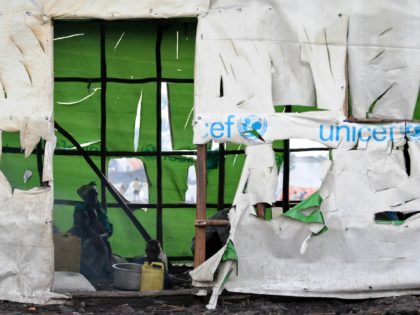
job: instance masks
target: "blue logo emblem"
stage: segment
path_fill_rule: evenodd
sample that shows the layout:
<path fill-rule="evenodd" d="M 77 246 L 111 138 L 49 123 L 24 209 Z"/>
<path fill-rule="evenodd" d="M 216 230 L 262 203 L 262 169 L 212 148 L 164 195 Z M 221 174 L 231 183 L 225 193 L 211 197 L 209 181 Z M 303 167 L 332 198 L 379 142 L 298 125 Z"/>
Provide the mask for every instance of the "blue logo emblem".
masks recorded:
<path fill-rule="evenodd" d="M 237 126 L 239 132 L 242 137 L 248 140 L 255 141 L 260 141 L 265 142 L 263 136 L 266 132 L 267 128 L 267 119 L 259 117 L 253 114 L 246 117 L 239 119 Z"/>
<path fill-rule="evenodd" d="M 406 124 L 405 125 L 400 127 L 400 130 L 403 135 L 408 137 L 410 140 L 415 141 L 420 141 L 420 125 Z"/>

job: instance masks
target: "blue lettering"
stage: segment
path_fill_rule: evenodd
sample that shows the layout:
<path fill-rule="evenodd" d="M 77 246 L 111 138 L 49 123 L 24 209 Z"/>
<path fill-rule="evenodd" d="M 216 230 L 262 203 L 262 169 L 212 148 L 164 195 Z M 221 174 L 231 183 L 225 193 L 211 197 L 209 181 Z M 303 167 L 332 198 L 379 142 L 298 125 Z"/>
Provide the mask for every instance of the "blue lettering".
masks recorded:
<path fill-rule="evenodd" d="M 323 129 L 324 125 L 321 124 L 320 127 L 320 140 L 323 141 L 332 141 L 333 139 L 333 128 L 335 128 L 331 125 L 329 126 L 330 128 L 330 134 L 328 138 L 324 138 L 323 135 Z"/>
<path fill-rule="evenodd" d="M 211 135 L 213 138 L 218 139 L 224 136 L 224 125 L 220 122 L 215 122 L 213 123 L 212 124 L 210 130 Z M 218 132 L 218 134 L 215 133 Z"/>
<path fill-rule="evenodd" d="M 393 141 L 394 139 L 394 125 L 390 126 L 390 140 Z"/>
<path fill-rule="evenodd" d="M 340 130 L 343 129 L 347 130 L 346 135 L 346 140 L 349 141 L 350 139 L 350 131 L 349 127 L 344 125 L 345 126 L 337 126 L 336 129 L 336 141 L 339 141 L 340 139 Z"/>
<path fill-rule="evenodd" d="M 378 128 L 374 128 L 373 131 L 372 135 L 374 140 L 380 142 L 384 141 L 386 138 L 386 134 L 387 132 L 385 127 L 376 127 Z M 378 136 L 380 135 L 384 137 L 379 138 Z"/>
<path fill-rule="evenodd" d="M 363 126 L 359 129 L 358 136 L 360 140 L 360 141 L 367 142 L 369 141 L 371 137 L 370 135 L 366 138 L 365 139 L 362 135 L 362 130 L 365 128 L 369 133 L 370 131 L 370 127 L 364 126 Z"/>
<path fill-rule="evenodd" d="M 230 120 L 235 117 L 233 116 L 235 115 L 229 115 L 225 124 L 226 124 L 227 128 L 227 138 L 230 138 L 231 136 L 231 126 L 234 124 L 233 121 Z"/>
<path fill-rule="evenodd" d="M 355 142 L 356 141 L 356 137 L 357 131 L 356 133 L 356 128 L 354 125 L 352 128 L 352 141 Z"/>

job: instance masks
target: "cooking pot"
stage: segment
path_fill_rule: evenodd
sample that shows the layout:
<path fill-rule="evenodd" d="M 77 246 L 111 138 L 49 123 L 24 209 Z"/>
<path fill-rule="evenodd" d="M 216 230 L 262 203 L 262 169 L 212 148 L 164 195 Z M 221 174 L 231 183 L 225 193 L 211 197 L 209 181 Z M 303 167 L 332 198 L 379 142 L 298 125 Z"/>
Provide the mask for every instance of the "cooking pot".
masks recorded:
<path fill-rule="evenodd" d="M 117 263 L 112 266 L 114 270 L 114 286 L 119 289 L 137 291 L 140 289 L 141 268 L 142 264 L 132 263 Z"/>

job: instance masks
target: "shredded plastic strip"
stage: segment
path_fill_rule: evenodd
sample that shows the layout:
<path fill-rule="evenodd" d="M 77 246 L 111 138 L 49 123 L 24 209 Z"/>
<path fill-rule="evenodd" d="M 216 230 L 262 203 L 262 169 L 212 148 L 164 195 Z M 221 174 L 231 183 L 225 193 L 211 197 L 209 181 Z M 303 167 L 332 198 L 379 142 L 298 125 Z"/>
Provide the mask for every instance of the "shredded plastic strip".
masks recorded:
<path fill-rule="evenodd" d="M 316 192 L 292 208 L 287 212 L 282 215 L 302 222 L 309 223 L 319 223 L 324 224 L 324 220 L 322 214 L 320 210 L 320 206 L 322 199 L 318 192 Z M 308 210 L 313 207 L 315 209 L 308 215 L 303 213 L 304 210 Z"/>

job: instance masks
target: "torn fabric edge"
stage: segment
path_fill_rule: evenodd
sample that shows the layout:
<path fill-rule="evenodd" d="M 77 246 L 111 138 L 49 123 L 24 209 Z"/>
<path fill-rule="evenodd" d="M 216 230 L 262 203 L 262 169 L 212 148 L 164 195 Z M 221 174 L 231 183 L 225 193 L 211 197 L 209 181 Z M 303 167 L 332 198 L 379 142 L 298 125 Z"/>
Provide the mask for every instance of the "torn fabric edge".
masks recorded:
<path fill-rule="evenodd" d="M 260 114 L 243 112 L 200 114 L 194 122 L 194 144 L 203 144 L 214 140 L 218 142 L 227 142 L 246 145 L 249 147 L 272 143 L 273 141 L 294 138 L 313 140 L 330 148 L 352 149 L 357 145 L 367 145 L 367 143 L 385 143 L 401 141 L 406 134 L 406 123 L 382 123 L 374 124 L 352 123 L 344 121 L 342 117 L 330 111 L 325 112 L 287 113 L 277 113 L 273 114 L 261 113 Z M 420 124 L 414 122 L 411 127 L 420 129 Z M 256 131 L 260 137 L 253 136 L 252 131 Z"/>
<path fill-rule="evenodd" d="M 0 295 L 2 299 L 21 303 L 52 304 L 63 303 L 67 296 L 50 292 L 53 281 L 53 271 L 54 267 L 53 258 L 52 222 L 51 217 L 53 198 L 53 193 L 51 187 L 35 188 L 28 190 L 13 189 L 4 174 L 0 171 L 0 208 L 4 216 L 1 221 L 0 246 L 2 250 L 2 270 L 0 279 Z"/>
<path fill-rule="evenodd" d="M 322 199 L 318 192 L 315 192 L 307 198 L 302 201 L 285 213 L 281 214 L 284 216 L 304 223 L 310 223 L 312 232 L 316 235 L 324 232 L 328 229 L 326 225 L 322 214 L 321 207 Z M 307 214 L 304 212 L 308 212 Z"/>
<path fill-rule="evenodd" d="M 52 140 L 47 140 L 46 143 L 44 151 L 44 161 L 43 168 L 42 181 L 45 182 L 49 182 L 53 180 L 53 158 L 54 152 L 56 145 L 57 140 L 56 136 L 52 136 Z"/>

